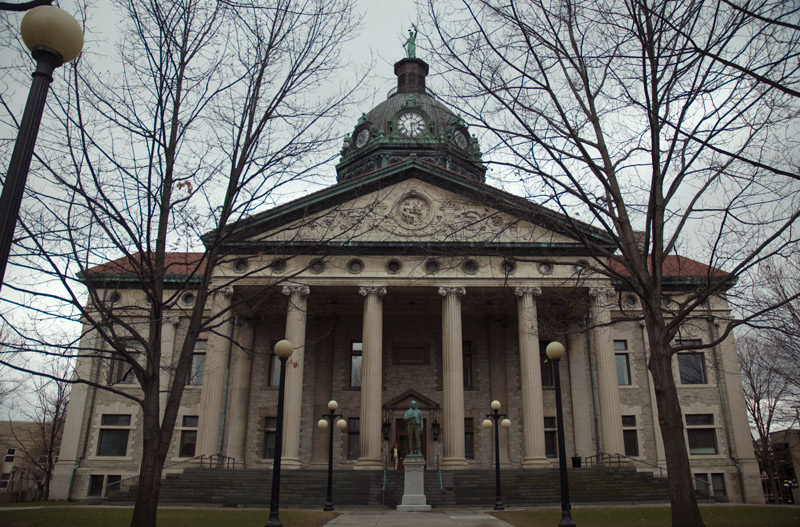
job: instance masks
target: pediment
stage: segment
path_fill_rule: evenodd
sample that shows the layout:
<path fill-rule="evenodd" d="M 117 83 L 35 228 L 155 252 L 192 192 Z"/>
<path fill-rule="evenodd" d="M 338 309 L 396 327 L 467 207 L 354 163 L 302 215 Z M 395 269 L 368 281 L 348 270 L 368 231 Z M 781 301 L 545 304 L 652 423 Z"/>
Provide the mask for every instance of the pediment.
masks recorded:
<path fill-rule="evenodd" d="M 410 389 L 397 396 L 388 400 L 383 404 L 383 408 L 390 411 L 395 410 L 407 410 L 412 400 L 417 402 L 418 406 L 421 410 L 434 410 L 439 408 L 439 404 L 435 401 L 425 396 L 413 389 Z"/>
<path fill-rule="evenodd" d="M 413 178 L 336 205 L 294 222 L 256 235 L 250 239 L 256 242 L 265 240 L 289 242 L 338 241 L 350 244 L 371 243 L 425 242 L 434 243 L 569 243 L 571 239 L 491 206 L 417 179 Z"/>

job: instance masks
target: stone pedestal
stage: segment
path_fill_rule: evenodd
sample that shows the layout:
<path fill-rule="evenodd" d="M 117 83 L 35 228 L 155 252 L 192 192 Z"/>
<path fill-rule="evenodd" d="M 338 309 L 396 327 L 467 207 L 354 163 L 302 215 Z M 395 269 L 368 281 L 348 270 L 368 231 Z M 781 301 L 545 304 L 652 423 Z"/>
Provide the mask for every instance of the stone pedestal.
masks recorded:
<path fill-rule="evenodd" d="M 427 504 L 424 489 L 424 476 L 425 459 L 420 455 L 409 454 L 404 459 L 404 492 L 401 505 L 397 506 L 397 512 L 427 512 L 431 510 L 431 506 Z"/>

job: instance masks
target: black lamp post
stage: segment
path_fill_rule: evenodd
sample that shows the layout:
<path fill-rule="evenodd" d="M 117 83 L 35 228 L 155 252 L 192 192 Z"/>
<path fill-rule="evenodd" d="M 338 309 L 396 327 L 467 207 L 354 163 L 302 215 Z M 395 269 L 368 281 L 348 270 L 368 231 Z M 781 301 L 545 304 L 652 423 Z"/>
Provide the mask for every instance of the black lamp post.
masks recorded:
<path fill-rule="evenodd" d="M 264 527 L 282 527 L 279 517 L 279 499 L 282 446 L 283 426 L 284 403 L 286 368 L 286 362 L 293 352 L 293 345 L 287 340 L 281 340 L 275 344 L 274 351 L 280 361 L 279 392 L 275 447 L 273 462 L 273 473 L 270 506 L 270 516 Z"/>
<path fill-rule="evenodd" d="M 485 428 L 490 428 L 494 425 L 495 461 L 496 483 L 496 501 L 494 506 L 494 510 L 504 510 L 504 505 L 502 500 L 500 475 L 499 440 L 499 431 L 498 422 L 504 428 L 509 428 L 511 423 L 506 414 L 500 414 L 501 403 L 495 399 L 491 404 L 493 414 L 486 414 L 486 418 L 481 425 Z"/>
<path fill-rule="evenodd" d="M 548 358 L 554 362 L 554 368 L 556 399 L 558 446 L 560 476 L 562 517 L 559 523 L 559 527 L 573 527 L 576 525 L 571 516 L 571 507 L 569 495 L 564 432 L 559 364 L 560 360 L 564 355 L 565 349 L 561 343 L 555 341 L 548 344 L 546 348 L 546 354 Z"/>
<path fill-rule="evenodd" d="M 61 9 L 51 6 L 39 6 L 29 11 L 23 18 L 20 28 L 21 35 L 37 64 L 9 166 L 0 201 L 0 287 L 2 283 L 10 252 L 26 181 L 52 75 L 56 68 L 73 59 L 80 53 L 83 45 L 83 32 L 77 21 L 70 15 Z"/>
<path fill-rule="evenodd" d="M 329 428 L 330 432 L 329 437 L 329 450 L 328 471 L 327 494 L 327 499 L 324 507 L 324 511 L 334 511 L 332 499 L 332 478 L 333 456 L 333 436 L 334 422 L 336 419 L 336 428 L 343 430 L 347 427 L 347 423 L 341 414 L 335 414 L 339 404 L 335 400 L 331 400 L 328 404 L 329 414 L 324 414 L 318 422 L 318 427 L 321 429 Z"/>

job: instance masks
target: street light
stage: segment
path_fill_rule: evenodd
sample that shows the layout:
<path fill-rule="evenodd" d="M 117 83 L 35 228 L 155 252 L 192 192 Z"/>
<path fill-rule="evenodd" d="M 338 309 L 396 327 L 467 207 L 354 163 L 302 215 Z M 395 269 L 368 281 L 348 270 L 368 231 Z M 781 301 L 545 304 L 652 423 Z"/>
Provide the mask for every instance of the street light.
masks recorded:
<path fill-rule="evenodd" d="M 51 6 L 39 6 L 29 11 L 23 18 L 20 28 L 21 35 L 37 64 L 12 155 L 0 201 L 0 286 L 1 286 L 9 257 L 18 215 L 49 86 L 52 81 L 52 74 L 57 67 L 74 59 L 80 52 L 83 46 L 83 32 L 77 21 L 70 15 L 61 9 Z"/>
<path fill-rule="evenodd" d="M 279 499 L 282 446 L 284 402 L 286 369 L 286 364 L 287 360 L 293 353 L 293 344 L 287 340 L 281 340 L 275 344 L 274 351 L 280 362 L 279 392 L 275 447 L 273 462 L 273 473 L 270 506 L 270 515 L 265 527 L 282 527 L 279 517 Z"/>
<path fill-rule="evenodd" d="M 332 499 L 332 477 L 333 455 L 333 427 L 328 424 L 332 425 L 335 419 L 339 418 L 336 422 L 336 427 L 341 431 L 347 427 L 347 423 L 341 414 L 335 414 L 339 404 L 335 400 L 331 400 L 328 404 L 329 414 L 324 414 L 317 424 L 320 429 L 330 428 L 329 443 L 328 478 L 327 493 L 327 500 L 323 511 L 334 511 Z"/>
<path fill-rule="evenodd" d="M 561 499 L 562 517 L 559 523 L 559 527 L 573 527 L 576 525 L 571 516 L 571 505 L 569 500 L 569 496 L 564 433 L 562 405 L 559 365 L 560 359 L 564 356 L 565 348 L 561 343 L 555 341 L 548 344 L 546 348 L 546 354 L 548 358 L 554 362 L 554 368 L 556 399 L 558 445 L 559 461 L 561 492 Z"/>
<path fill-rule="evenodd" d="M 494 422 L 495 461 L 496 483 L 496 500 L 494 510 L 504 510 L 504 506 L 501 494 L 500 467 L 499 448 L 499 430 L 497 424 L 500 420 L 500 426 L 507 429 L 511 426 L 511 421 L 508 419 L 506 414 L 500 414 L 501 403 L 495 399 L 491 404 L 493 414 L 487 414 L 482 426 L 487 429 L 492 427 Z"/>

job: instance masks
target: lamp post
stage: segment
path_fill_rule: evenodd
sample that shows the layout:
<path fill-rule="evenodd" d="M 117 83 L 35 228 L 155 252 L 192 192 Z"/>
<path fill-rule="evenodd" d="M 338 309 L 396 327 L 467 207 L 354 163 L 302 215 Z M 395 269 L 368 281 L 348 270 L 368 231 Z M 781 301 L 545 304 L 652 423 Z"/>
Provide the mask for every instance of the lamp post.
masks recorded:
<path fill-rule="evenodd" d="M 559 523 L 559 527 L 573 527 L 576 525 L 571 516 L 571 506 L 569 498 L 568 479 L 567 473 L 563 417 L 559 365 L 560 359 L 564 356 L 565 348 L 561 343 L 555 341 L 548 344 L 546 348 L 546 354 L 548 358 L 554 362 L 554 368 L 556 399 L 558 446 L 560 476 L 562 517 Z"/>
<path fill-rule="evenodd" d="M 279 392 L 275 447 L 273 462 L 273 473 L 270 506 L 270 516 L 264 527 L 282 527 L 279 517 L 279 499 L 282 446 L 284 405 L 286 366 L 287 360 L 293 352 L 293 344 L 287 340 L 281 340 L 275 344 L 274 351 L 280 362 Z"/>
<path fill-rule="evenodd" d="M 36 69 L 33 73 L 33 78 L 8 170 L 0 201 L 0 286 L 1 286 L 9 257 L 15 228 L 36 140 L 45 104 L 48 89 L 55 69 L 63 64 L 72 60 L 80 53 L 83 45 L 83 32 L 77 21 L 70 15 L 61 9 L 51 6 L 39 6 L 26 13 L 21 23 L 20 32 L 24 42 L 31 52 L 36 62 Z"/>
<path fill-rule="evenodd" d="M 328 481 L 327 484 L 327 499 L 324 507 L 324 511 L 334 511 L 332 499 L 332 478 L 333 456 L 333 424 L 336 419 L 336 427 L 341 431 L 347 427 L 347 422 L 343 419 L 343 415 L 335 413 L 338 407 L 337 401 L 331 400 L 328 404 L 329 414 L 324 414 L 317 424 L 320 429 L 330 428 L 329 439 Z"/>
<path fill-rule="evenodd" d="M 485 428 L 490 428 L 494 425 L 495 461 L 496 483 L 496 501 L 494 506 L 494 510 L 504 510 L 504 505 L 502 500 L 500 474 L 499 441 L 499 429 L 497 425 L 499 420 L 501 426 L 506 429 L 510 427 L 511 423 L 506 414 L 500 414 L 501 403 L 495 399 L 491 404 L 493 414 L 486 414 L 486 418 L 481 425 Z"/>

